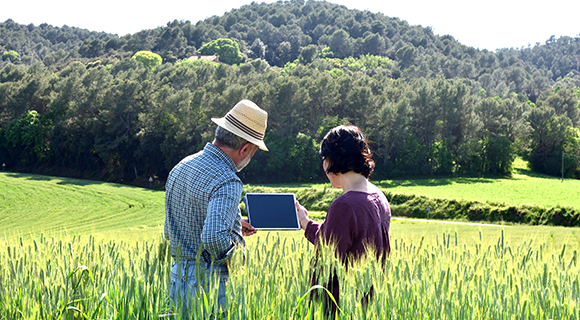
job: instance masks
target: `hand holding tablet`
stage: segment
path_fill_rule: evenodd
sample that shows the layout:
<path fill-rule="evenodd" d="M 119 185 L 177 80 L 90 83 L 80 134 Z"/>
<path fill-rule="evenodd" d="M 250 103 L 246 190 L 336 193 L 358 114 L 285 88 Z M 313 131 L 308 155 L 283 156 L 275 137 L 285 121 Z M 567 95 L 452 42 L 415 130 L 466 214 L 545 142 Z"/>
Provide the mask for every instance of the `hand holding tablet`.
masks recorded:
<path fill-rule="evenodd" d="M 249 236 L 254 234 L 257 232 L 254 227 L 250 224 L 248 218 L 242 218 L 241 221 L 242 231 L 242 235 L 245 236 Z"/>

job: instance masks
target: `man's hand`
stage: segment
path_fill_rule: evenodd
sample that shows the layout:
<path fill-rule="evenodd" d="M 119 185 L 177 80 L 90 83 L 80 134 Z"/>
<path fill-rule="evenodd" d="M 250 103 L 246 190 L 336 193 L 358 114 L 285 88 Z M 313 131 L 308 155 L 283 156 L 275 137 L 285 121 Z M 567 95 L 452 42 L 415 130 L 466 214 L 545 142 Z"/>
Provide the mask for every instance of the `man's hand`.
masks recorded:
<path fill-rule="evenodd" d="M 249 236 L 254 234 L 258 231 L 256 230 L 255 230 L 253 226 L 251 226 L 248 219 L 246 218 L 242 218 L 241 221 L 242 231 L 242 235 L 245 236 Z"/>

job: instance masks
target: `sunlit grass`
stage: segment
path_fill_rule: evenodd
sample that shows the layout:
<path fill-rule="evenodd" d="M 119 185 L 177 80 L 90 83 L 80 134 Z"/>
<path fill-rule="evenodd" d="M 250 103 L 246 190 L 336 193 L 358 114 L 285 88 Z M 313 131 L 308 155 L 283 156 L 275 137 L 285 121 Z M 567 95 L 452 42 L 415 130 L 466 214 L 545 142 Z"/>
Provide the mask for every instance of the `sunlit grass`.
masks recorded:
<path fill-rule="evenodd" d="M 157 191 L 103 182 L 44 176 L 10 173 L 0 173 L 0 238 L 4 236 L 26 236 L 57 233 L 85 234 L 107 231 L 158 227 L 163 224 L 164 212 L 164 192 Z"/>
<path fill-rule="evenodd" d="M 529 227 L 448 225 L 394 221 L 391 228 L 392 253 L 383 273 L 376 260 L 370 258 L 354 265 L 348 271 L 327 252 L 320 261 L 324 271 L 319 284 L 324 284 L 328 271 L 334 265 L 340 278 L 341 293 L 339 319 L 565 319 L 579 318 L 580 314 L 580 269 L 577 262 L 580 245 L 575 229 L 558 227 Z M 9 239 L 0 252 L 0 319 L 156 319 L 177 313 L 168 299 L 170 258 L 167 254 L 167 244 L 157 231 L 137 242 L 131 235 L 67 236 L 63 239 L 40 236 L 30 240 Z M 227 288 L 227 307 L 230 319 L 311 319 L 323 319 L 324 313 L 318 300 L 310 300 L 312 292 L 322 291 L 321 287 L 313 287 L 310 279 L 313 269 L 314 248 L 303 236 L 302 231 L 262 232 L 248 238 L 245 266 L 239 250 L 235 255 Z M 215 311 L 216 292 L 211 291 L 197 297 L 192 319 L 208 319 Z M 365 309 L 360 302 L 362 295 L 373 285 L 375 297 Z"/>
<path fill-rule="evenodd" d="M 171 260 L 166 251 L 167 244 L 163 238 L 164 192 L 98 182 L 0 172 L 0 319 L 162 319 L 176 312 L 168 299 L 168 283 Z M 373 259 L 362 261 L 347 271 L 327 257 L 323 264 L 334 264 L 341 278 L 341 319 L 580 319 L 580 269 L 577 262 L 580 249 L 580 230 L 575 228 L 536 226 L 482 226 L 394 220 L 391 225 L 391 253 L 384 274 Z M 323 290 L 312 286 L 310 278 L 315 250 L 300 231 L 260 232 L 247 238 L 246 263 L 243 267 L 241 249 L 235 254 L 227 294 L 227 302 L 230 319 L 322 319 L 324 314 L 318 302 L 310 299 L 311 292 Z M 534 177 L 521 170 L 522 175 L 509 179 L 471 179 L 388 181 L 379 183 L 382 187 L 425 192 L 441 191 L 442 196 L 455 198 L 474 196 L 476 191 L 467 192 L 473 185 L 483 202 L 496 196 L 489 184 L 503 190 L 504 202 L 521 201 L 510 193 L 508 181 L 519 182 L 529 193 L 532 184 L 550 184 L 559 180 Z M 193 319 L 207 319 L 214 311 L 215 292 L 209 292 L 207 296 L 198 296 Z M 364 309 L 360 303 L 361 294 L 372 284 L 376 291 L 375 299 Z M 304 188 L 329 188 L 329 185 L 301 185 L 297 190 Z M 323 212 L 312 213 L 318 219 L 324 219 Z M 533 193 L 524 198 L 536 198 Z"/>
<path fill-rule="evenodd" d="M 566 206 L 580 208 L 580 180 L 566 179 L 563 182 L 560 178 L 534 174 L 527 169 L 527 163 L 518 158 L 514 164 L 514 175 L 510 178 L 447 178 L 431 179 L 385 180 L 376 182 L 381 189 L 395 193 L 400 193 L 420 195 L 437 198 L 447 198 L 486 202 L 502 203 L 510 205 L 518 205 L 527 204 L 547 207 Z"/>

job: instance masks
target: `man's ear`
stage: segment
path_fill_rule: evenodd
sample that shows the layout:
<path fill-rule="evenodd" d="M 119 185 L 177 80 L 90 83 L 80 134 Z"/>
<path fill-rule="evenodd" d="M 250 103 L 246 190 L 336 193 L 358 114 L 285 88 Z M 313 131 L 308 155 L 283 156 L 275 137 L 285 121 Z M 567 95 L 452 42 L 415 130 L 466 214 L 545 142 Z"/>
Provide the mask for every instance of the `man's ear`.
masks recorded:
<path fill-rule="evenodd" d="M 250 152 L 251 154 L 252 147 L 252 143 L 248 142 L 243 145 L 242 146 L 239 150 L 239 155 L 243 158 L 249 154 Z"/>

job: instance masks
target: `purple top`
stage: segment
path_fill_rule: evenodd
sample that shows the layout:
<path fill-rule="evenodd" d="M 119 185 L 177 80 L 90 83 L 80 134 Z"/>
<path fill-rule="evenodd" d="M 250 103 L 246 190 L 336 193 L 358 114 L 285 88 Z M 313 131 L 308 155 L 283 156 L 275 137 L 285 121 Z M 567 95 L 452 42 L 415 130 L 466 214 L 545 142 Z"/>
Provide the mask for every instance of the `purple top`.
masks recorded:
<path fill-rule="evenodd" d="M 320 236 L 323 236 L 326 241 L 336 238 L 337 250 L 342 260 L 346 262 L 346 258 L 350 256 L 356 259 L 365 254 L 365 245 L 370 243 L 375 246 L 378 254 L 382 254 L 384 259 L 390 252 L 389 230 L 391 215 L 390 206 L 383 192 L 377 188 L 374 192 L 349 191 L 336 199 L 330 206 L 325 220 L 321 225 L 310 220 L 305 230 L 305 237 L 312 243 L 316 245 Z"/>

